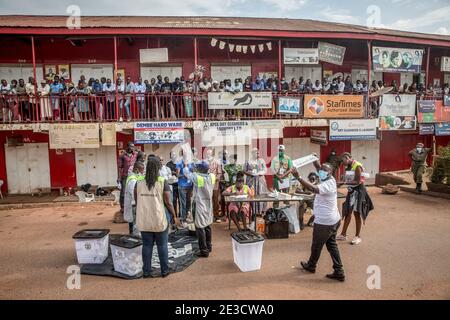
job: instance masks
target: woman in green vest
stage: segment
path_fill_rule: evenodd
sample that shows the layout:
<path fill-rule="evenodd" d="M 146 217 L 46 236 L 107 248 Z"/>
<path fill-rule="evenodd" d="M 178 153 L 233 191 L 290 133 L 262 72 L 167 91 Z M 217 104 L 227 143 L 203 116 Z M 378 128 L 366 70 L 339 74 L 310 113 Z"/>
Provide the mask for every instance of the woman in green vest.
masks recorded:
<path fill-rule="evenodd" d="M 372 202 L 365 187 L 365 178 L 363 173 L 364 169 L 362 163 L 359 162 L 353 159 L 350 153 L 346 152 L 341 156 L 343 164 L 346 166 L 346 172 L 353 176 L 353 181 L 347 182 L 348 186 L 348 192 L 345 201 L 343 205 L 342 216 L 344 219 L 344 225 L 340 235 L 335 240 L 346 241 L 347 239 L 347 230 L 351 220 L 352 213 L 354 214 L 356 223 L 356 232 L 355 236 L 351 242 L 351 244 L 356 245 L 362 242 L 360 235 L 363 220 L 364 222 L 370 211 L 374 209 Z"/>

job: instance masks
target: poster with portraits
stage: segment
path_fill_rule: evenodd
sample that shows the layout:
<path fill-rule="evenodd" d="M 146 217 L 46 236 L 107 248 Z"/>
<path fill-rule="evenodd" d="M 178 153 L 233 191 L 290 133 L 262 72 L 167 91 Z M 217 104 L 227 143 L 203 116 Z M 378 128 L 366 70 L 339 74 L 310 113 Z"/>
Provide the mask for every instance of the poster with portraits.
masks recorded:
<path fill-rule="evenodd" d="M 58 65 L 58 73 L 59 77 L 65 79 L 65 80 L 69 80 L 71 79 L 70 74 L 70 68 L 68 64 L 61 64 L 63 65 Z"/>
<path fill-rule="evenodd" d="M 420 49 L 390 48 L 391 47 L 373 47 L 372 52 L 373 68 L 375 72 L 403 72 L 420 73 L 424 51 Z"/>
<path fill-rule="evenodd" d="M 54 77 L 57 75 L 56 71 L 57 73 L 56 65 L 45 65 L 44 69 L 45 79 L 49 81 L 53 81 Z"/>

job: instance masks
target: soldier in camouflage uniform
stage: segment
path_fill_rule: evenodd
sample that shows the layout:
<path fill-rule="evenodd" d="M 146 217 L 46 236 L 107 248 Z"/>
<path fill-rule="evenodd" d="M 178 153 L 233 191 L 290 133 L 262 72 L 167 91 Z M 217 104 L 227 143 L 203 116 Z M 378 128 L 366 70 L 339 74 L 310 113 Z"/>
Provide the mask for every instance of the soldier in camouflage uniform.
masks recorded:
<path fill-rule="evenodd" d="M 414 149 L 409 152 L 409 156 L 411 157 L 412 163 L 411 169 L 414 176 L 414 180 L 416 184 L 416 189 L 418 192 L 422 192 L 422 185 L 423 179 L 422 177 L 425 170 L 427 157 L 431 149 L 425 148 L 423 143 L 418 143 Z"/>

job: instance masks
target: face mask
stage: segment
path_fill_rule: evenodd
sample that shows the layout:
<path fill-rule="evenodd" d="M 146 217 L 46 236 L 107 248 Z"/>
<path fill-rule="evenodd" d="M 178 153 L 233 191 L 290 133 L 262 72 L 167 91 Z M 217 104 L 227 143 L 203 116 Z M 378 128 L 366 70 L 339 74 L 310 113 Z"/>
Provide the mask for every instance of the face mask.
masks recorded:
<path fill-rule="evenodd" d="M 421 153 L 423 150 L 423 148 L 419 148 L 421 147 L 417 148 L 416 147 L 417 152 Z"/>
<path fill-rule="evenodd" d="M 280 158 L 284 157 L 284 151 L 279 151 L 279 156 Z"/>
<path fill-rule="evenodd" d="M 319 170 L 318 174 L 321 181 L 322 181 L 326 180 L 328 176 L 328 172 L 327 172 L 323 170 Z"/>

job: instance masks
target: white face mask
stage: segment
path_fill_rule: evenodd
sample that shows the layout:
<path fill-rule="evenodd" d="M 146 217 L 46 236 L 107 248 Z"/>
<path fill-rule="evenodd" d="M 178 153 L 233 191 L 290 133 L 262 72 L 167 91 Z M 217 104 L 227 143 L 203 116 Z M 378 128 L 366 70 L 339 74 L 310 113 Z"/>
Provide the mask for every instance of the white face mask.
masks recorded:
<path fill-rule="evenodd" d="M 421 153 L 423 150 L 423 148 L 419 147 L 415 149 L 417 150 L 417 152 Z"/>

